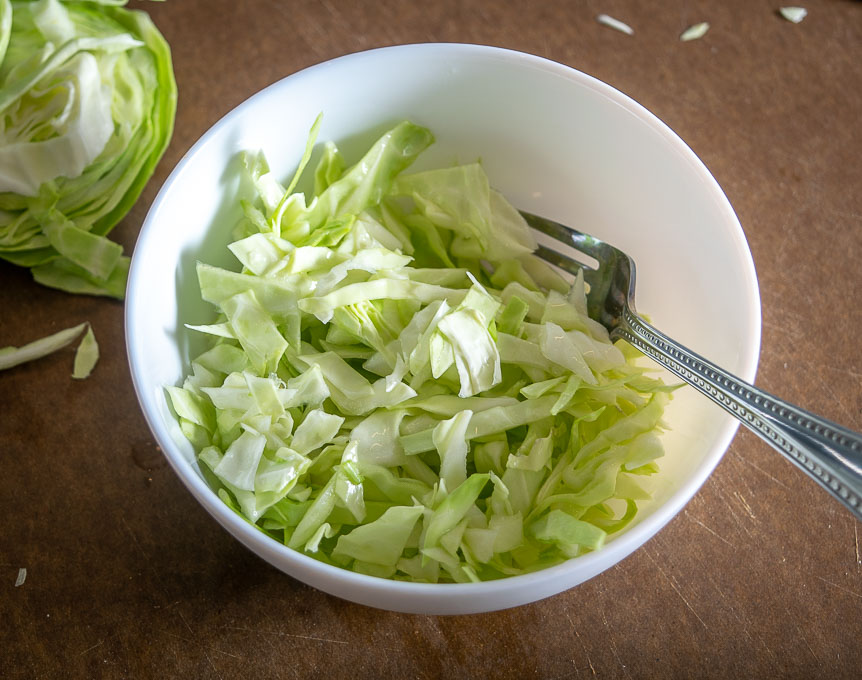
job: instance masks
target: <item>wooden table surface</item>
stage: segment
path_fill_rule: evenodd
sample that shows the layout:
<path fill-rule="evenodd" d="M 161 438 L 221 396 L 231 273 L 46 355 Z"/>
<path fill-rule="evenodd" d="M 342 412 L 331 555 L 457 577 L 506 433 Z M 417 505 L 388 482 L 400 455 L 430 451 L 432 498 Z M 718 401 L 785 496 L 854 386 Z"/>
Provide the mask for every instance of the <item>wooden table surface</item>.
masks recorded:
<path fill-rule="evenodd" d="M 89 319 L 102 346 L 102 359 L 88 381 L 71 380 L 72 349 L 0 374 L 0 678 L 121 678 L 362 678 L 859 677 L 862 666 L 862 527 L 842 507 L 751 433 L 740 432 L 710 480 L 676 519 L 634 555 L 591 581 L 546 601 L 497 613 L 459 617 L 410 616 L 375 610 L 327 596 L 282 574 L 242 547 L 199 507 L 162 459 L 136 402 L 126 361 L 122 303 L 42 289 L 22 270 L 0 262 L 0 345 L 17 345 Z M 776 16 L 777 1 L 599 0 L 496 1 L 171 0 L 164 3 L 132 3 L 149 11 L 171 45 L 180 95 L 173 141 L 139 202 L 112 234 L 130 253 L 147 210 L 171 168 L 210 125 L 257 90 L 304 67 L 351 52 L 392 44 L 435 41 L 481 43 L 534 53 L 587 72 L 632 96 L 671 126 L 705 162 L 727 194 L 745 229 L 759 277 L 763 308 L 763 341 L 757 384 L 845 425 L 862 431 L 862 268 L 862 2 L 806 0 L 809 16 L 797 26 Z M 712 24 L 704 39 L 683 43 L 677 38 L 686 27 L 702 20 Z M 594 18 L 604 12 L 634 26 L 632 37 L 600 25 Z M 25 583 L 15 586 L 20 567 L 27 570 Z"/>

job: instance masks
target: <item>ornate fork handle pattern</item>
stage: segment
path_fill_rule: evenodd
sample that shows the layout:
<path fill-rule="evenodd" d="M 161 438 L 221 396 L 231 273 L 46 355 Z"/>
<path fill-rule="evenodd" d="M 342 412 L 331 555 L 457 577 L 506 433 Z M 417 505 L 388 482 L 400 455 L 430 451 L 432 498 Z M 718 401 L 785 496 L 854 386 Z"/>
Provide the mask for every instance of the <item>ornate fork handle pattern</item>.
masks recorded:
<path fill-rule="evenodd" d="M 805 471 L 850 510 L 856 518 L 862 520 L 862 437 L 856 433 L 801 409 L 741 380 L 679 344 L 644 321 L 626 305 L 622 312 L 620 322 L 613 331 L 613 336 L 623 338 L 717 403 Z"/>

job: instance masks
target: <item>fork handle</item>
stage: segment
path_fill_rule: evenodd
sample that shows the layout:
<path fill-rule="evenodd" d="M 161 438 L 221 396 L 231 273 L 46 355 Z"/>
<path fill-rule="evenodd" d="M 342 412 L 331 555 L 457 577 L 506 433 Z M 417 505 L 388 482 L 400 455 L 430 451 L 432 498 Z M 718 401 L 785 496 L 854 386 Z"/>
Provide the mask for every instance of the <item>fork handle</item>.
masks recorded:
<path fill-rule="evenodd" d="M 862 520 L 862 435 L 806 411 L 780 399 L 738 378 L 661 333 L 627 307 L 623 312 L 621 322 L 614 330 L 614 335 L 626 340 L 714 401 L 792 461 L 847 507 L 857 519 Z"/>

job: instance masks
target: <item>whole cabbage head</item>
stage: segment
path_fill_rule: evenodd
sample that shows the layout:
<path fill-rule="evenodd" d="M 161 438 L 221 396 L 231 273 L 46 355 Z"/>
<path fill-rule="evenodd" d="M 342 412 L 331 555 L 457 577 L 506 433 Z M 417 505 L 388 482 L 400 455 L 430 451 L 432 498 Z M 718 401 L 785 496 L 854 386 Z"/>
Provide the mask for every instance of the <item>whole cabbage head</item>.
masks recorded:
<path fill-rule="evenodd" d="M 38 0 L 20 1 L 0 0 L 0 258 L 30 269 L 39 283 L 72 292 L 123 297 L 129 261 L 122 253 L 122 247 L 105 236 L 125 216 L 136 201 L 167 146 L 173 130 L 177 92 L 168 44 L 145 12 L 125 9 L 126 0 Z"/>

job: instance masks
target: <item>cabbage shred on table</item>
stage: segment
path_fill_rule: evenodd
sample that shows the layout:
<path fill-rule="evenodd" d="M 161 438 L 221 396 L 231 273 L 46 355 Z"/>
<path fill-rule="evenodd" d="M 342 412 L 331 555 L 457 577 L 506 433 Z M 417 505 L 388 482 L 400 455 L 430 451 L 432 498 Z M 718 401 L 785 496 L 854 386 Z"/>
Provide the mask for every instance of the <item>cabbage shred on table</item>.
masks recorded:
<path fill-rule="evenodd" d="M 126 215 L 139 196 L 167 146 L 173 129 L 177 93 L 168 44 L 144 11 L 124 9 L 125 0 L 42 0 L 20 1 L 0 0 L 0 258 L 30 268 L 37 282 L 71 292 L 124 297 L 129 261 L 119 245 L 105 236 Z"/>
<path fill-rule="evenodd" d="M 424 582 L 487 580 L 533 571 L 601 547 L 607 536 L 629 524 L 648 495 L 644 479 L 657 470 L 663 410 L 671 390 L 634 363 L 635 350 L 609 341 L 607 330 L 587 316 L 583 279 L 568 284 L 532 253 L 536 243 L 520 215 L 490 184 L 477 163 L 407 174 L 403 172 L 434 139 L 427 129 L 405 121 L 384 134 L 352 168 L 330 142 L 314 168 L 312 197 L 293 191 L 310 158 L 319 120 L 293 179 L 286 188 L 271 173 L 262 154 L 246 154 L 245 164 L 259 195 L 245 203 L 237 240 L 228 246 L 242 267 L 239 273 L 200 263 L 197 270 L 202 296 L 220 311 L 213 324 L 188 327 L 213 336 L 213 347 L 196 358 L 184 385 L 166 388 L 183 432 L 197 449 L 203 472 L 225 503 L 270 536 L 319 560 L 371 575 Z"/>

